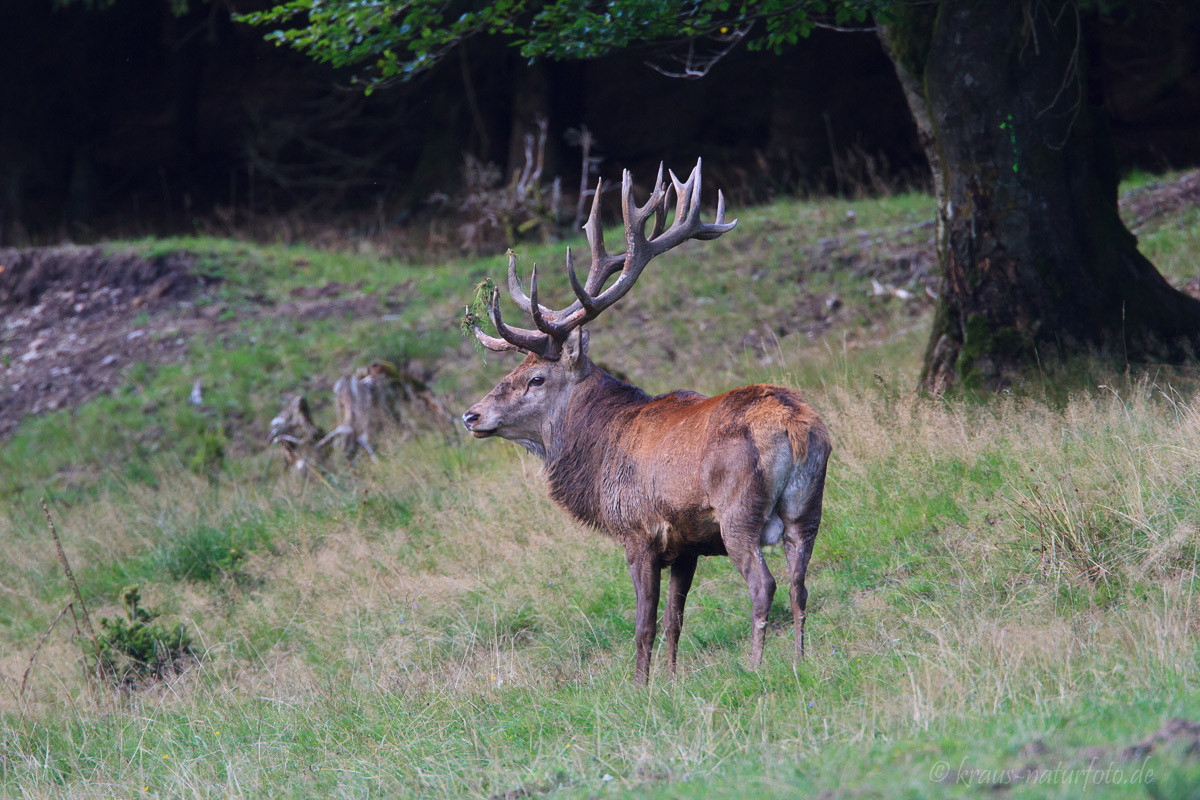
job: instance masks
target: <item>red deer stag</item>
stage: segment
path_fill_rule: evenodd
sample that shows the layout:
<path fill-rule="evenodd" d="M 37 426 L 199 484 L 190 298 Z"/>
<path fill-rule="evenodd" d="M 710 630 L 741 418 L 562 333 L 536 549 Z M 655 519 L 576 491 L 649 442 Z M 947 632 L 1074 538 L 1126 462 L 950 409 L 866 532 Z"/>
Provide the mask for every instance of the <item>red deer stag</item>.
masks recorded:
<path fill-rule="evenodd" d="M 516 273 L 515 256 L 509 255 L 509 290 L 518 307 L 532 316 L 537 329 L 512 328 L 501 318 L 498 289 L 490 297 L 489 314 L 500 339 L 473 326 L 476 337 L 489 350 L 524 352 L 526 359 L 462 416 L 466 427 L 477 439 L 498 436 L 516 442 L 543 459 L 552 498 L 576 518 L 619 539 L 624 545 L 636 596 L 636 679 L 647 682 L 656 627 L 661 569 L 671 567 L 665 622 L 670 672 L 674 673 L 685 601 L 700 556 L 729 555 L 747 582 L 752 601 L 751 667 L 761 662 L 768 614 L 776 585 L 762 554 L 762 547 L 783 542 L 789 564 L 796 656 L 803 657 L 806 601 L 805 575 L 820 522 L 825 472 L 832 445 L 821 417 L 793 390 L 775 385 L 750 385 L 710 398 L 685 390 L 652 397 L 606 373 L 589 360 L 587 324 L 628 292 L 651 259 L 690 239 L 713 240 L 737 225 L 724 222 L 724 199 L 719 194 L 716 221 L 708 224 L 700 220 L 701 168 L 699 161 L 685 183 L 670 174 L 672 187 L 664 185 L 661 166 L 653 193 L 644 207 L 634 202 L 629 171 L 623 175 L 622 202 L 627 248 L 623 255 L 608 255 L 603 244 L 598 187 L 585 230 L 592 254 L 587 280 L 580 285 L 568 247 L 565 266 L 577 300 L 560 311 L 540 305 L 535 264 L 526 296 Z M 675 196 L 674 221 L 666 228 L 669 193 Z M 656 219 L 650 237 L 645 230 L 652 214 Z"/>

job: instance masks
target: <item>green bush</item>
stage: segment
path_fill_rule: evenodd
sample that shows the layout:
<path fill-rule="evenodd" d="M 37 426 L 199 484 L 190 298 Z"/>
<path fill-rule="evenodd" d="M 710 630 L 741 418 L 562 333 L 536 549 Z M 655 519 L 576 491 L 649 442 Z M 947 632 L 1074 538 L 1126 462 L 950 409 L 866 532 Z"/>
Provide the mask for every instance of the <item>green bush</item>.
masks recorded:
<path fill-rule="evenodd" d="M 176 622 L 172 626 L 158 620 L 159 614 L 141 607 L 139 586 L 131 585 L 122 590 L 121 599 L 127 616 L 114 618 L 102 617 L 99 621 L 100 628 L 94 647 L 97 671 L 116 685 L 132 686 L 140 679 L 158 679 L 178 670 L 181 659 L 194 655 L 190 633 L 182 622 Z"/>

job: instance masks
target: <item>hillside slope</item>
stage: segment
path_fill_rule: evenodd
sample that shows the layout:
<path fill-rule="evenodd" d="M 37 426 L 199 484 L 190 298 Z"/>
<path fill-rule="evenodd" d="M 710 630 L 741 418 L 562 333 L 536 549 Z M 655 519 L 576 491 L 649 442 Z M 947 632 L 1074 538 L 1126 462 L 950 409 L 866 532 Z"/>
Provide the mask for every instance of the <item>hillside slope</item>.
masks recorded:
<path fill-rule="evenodd" d="M 677 681 L 654 671 L 648 691 L 631 682 L 633 592 L 618 545 L 571 522 L 546 499 L 537 461 L 508 443 L 417 431 L 360 464 L 305 483 L 285 476 L 263 443 L 267 422 L 294 390 L 322 399 L 338 374 L 369 360 L 424 361 L 451 409 L 482 394 L 513 362 L 476 353 L 457 333 L 457 317 L 477 280 L 501 277 L 502 257 L 438 265 L 402 265 L 362 256 L 204 240 L 129 243 L 146 258 L 187 250 L 209 280 L 182 306 L 150 310 L 130 324 L 173 343 L 165 355 L 121 364 L 114 392 L 73 395 L 65 407 L 22 418 L 0 450 L 0 786 L 18 797 L 635 797 L 952 797 L 1003 786 L 1013 797 L 1186 796 L 1200 791 L 1197 566 L 1200 513 L 1200 407 L 1187 374 L 1109 375 L 1082 367 L 1073 389 L 977 402 L 922 399 L 910 391 L 927 323 L 931 200 L 906 196 L 873 201 L 784 203 L 747 212 L 735 234 L 661 258 L 593 331 L 593 356 L 654 392 L 685 386 L 710 393 L 760 379 L 796 386 L 825 417 L 835 437 L 823 524 L 810 571 L 810 658 L 793 667 L 786 592 L 777 594 L 762 670 L 745 670 L 749 606 L 745 585 L 725 558 L 702 562 L 688 606 Z M 88 691 L 67 623 L 52 630 L 20 686 L 39 639 L 71 598 L 36 500 L 46 494 L 92 616 L 115 616 L 123 587 L 138 583 L 145 604 L 190 627 L 199 656 L 180 672 L 131 692 Z M 1168 203 L 1187 178 L 1133 191 L 1145 249 L 1178 285 L 1196 280 L 1200 215 L 1192 202 Z M 562 246 L 528 248 L 524 263 L 560 264 Z M 565 297 L 565 277 L 547 269 L 546 294 Z M 782 577 L 782 553 L 770 552 L 770 569 Z M 198 380 L 203 402 L 187 401 Z"/>

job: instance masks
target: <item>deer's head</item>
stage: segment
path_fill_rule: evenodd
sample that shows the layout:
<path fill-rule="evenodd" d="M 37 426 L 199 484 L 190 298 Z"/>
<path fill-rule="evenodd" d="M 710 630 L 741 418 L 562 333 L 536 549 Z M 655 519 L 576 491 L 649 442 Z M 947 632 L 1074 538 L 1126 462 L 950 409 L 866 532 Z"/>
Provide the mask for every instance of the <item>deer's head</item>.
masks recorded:
<path fill-rule="evenodd" d="M 516 255 L 509 253 L 508 288 L 516 305 L 532 317 L 537 329 L 509 327 L 501 318 L 498 289 L 494 290 L 487 310 L 499 336 L 494 338 L 473 325 L 475 336 L 489 350 L 500 352 L 520 351 L 528 355 L 524 361 L 463 415 L 464 424 L 477 439 L 495 435 L 517 442 L 544 456 L 547 435 L 560 423 L 574 391 L 593 369 L 587 355 L 588 336 L 583 327 L 629 291 L 651 259 L 690 239 L 713 240 L 734 227 L 738 220 L 726 223 L 724 198 L 719 192 L 716 222 L 706 224 L 700 219 L 701 165 L 699 159 L 686 182 L 669 172 L 670 187 L 664 182 L 661 164 L 650 199 L 640 208 L 633 199 L 631 174 L 625 170 L 622 183 L 622 207 L 627 246 L 624 254 L 610 255 L 605 251 L 600 216 L 601 183 L 594 192 L 591 212 L 584 228 L 592 255 L 587 280 L 581 284 L 576 274 L 571 249 L 567 248 L 566 269 L 576 300 L 559 311 L 539 304 L 536 264 L 532 271 L 528 296 L 523 290 L 516 269 Z M 668 200 L 673 193 L 675 200 L 673 221 L 667 228 Z M 652 216 L 655 222 L 649 237 L 646 228 Z M 610 287 L 604 286 L 613 275 L 619 275 Z"/>

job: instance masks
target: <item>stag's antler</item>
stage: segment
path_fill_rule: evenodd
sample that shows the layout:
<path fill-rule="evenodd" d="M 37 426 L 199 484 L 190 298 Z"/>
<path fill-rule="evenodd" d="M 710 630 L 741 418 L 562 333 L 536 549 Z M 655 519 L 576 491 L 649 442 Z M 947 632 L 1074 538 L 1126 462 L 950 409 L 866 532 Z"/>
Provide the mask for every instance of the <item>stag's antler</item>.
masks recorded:
<path fill-rule="evenodd" d="M 509 251 L 508 288 L 514 302 L 533 318 L 537 330 L 512 327 L 504 323 L 499 309 L 499 289 L 494 289 L 487 311 L 501 338 L 492 337 L 473 325 L 475 335 L 484 346 L 495 351 L 519 350 L 550 359 L 558 359 L 563 344 L 572 330 L 594 319 L 628 292 L 651 259 L 690 239 L 711 240 L 734 228 L 738 220 L 726 223 L 724 195 L 719 192 L 716 219 L 711 224 L 700 220 L 701 164 L 699 158 L 688 179 L 682 182 L 669 170 L 670 187 L 663 182 L 663 168 L 660 164 L 654 190 L 646 204 L 639 208 L 633 198 L 631 173 L 625 169 L 622 181 L 622 208 L 626 238 L 626 253 L 609 256 L 605 249 L 600 217 L 601 181 L 597 186 L 589 217 L 584 227 L 591 254 L 591 262 L 586 280 L 582 285 L 575 272 L 571 248 L 567 249 L 566 268 L 576 300 L 564 309 L 553 311 L 538 302 L 537 267 L 532 268 L 529 295 L 523 291 L 516 269 L 516 255 Z M 676 199 L 674 218 L 670 227 L 666 228 L 668 195 L 673 192 Z M 646 237 L 646 227 L 652 214 L 656 220 L 650 237 Z M 619 271 L 619 278 L 605 290 L 605 283 Z"/>

